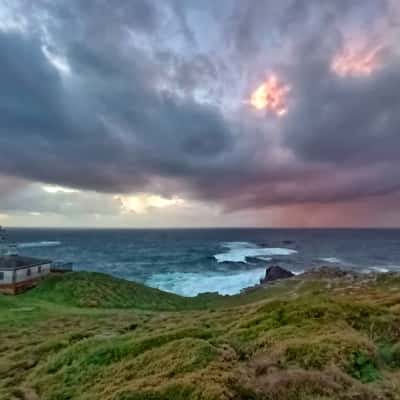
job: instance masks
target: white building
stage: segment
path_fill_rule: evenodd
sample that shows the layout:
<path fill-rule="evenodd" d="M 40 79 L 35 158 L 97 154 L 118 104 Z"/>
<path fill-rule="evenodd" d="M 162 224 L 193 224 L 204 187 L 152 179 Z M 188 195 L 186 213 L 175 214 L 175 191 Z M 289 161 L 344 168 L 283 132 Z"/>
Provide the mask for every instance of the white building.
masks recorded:
<path fill-rule="evenodd" d="M 51 263 L 49 261 L 15 255 L 8 255 L 6 256 L 0 257 L 0 292 L 14 294 L 20 293 L 21 292 L 36 285 L 39 280 L 50 273 L 50 267 Z"/>
<path fill-rule="evenodd" d="M 36 285 L 37 282 L 45 276 L 50 273 L 50 269 L 51 265 L 50 261 L 33 258 L 29 257 L 19 256 L 16 251 L 16 247 L 6 243 L 4 230 L 0 226 L 0 292 L 12 294 L 16 294 L 21 292 Z"/>

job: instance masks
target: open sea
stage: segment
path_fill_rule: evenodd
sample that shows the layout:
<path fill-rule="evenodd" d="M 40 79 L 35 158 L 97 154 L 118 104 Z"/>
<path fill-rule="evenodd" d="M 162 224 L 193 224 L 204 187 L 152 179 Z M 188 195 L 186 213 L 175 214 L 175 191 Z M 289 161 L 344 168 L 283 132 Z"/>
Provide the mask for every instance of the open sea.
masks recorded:
<path fill-rule="evenodd" d="M 239 293 L 241 289 L 257 284 L 264 275 L 267 266 L 277 264 L 298 274 L 312 267 L 324 265 L 340 265 L 347 268 L 365 272 L 378 271 L 400 271 L 400 230 L 396 229 L 197 229 L 122 230 L 112 229 L 97 230 L 69 229 L 15 229 L 7 229 L 9 240 L 18 244 L 20 254 L 46 258 L 56 261 L 72 261 L 76 270 L 99 271 L 186 296 L 193 296 L 203 292 L 218 292 L 222 294 L 232 294 Z"/>

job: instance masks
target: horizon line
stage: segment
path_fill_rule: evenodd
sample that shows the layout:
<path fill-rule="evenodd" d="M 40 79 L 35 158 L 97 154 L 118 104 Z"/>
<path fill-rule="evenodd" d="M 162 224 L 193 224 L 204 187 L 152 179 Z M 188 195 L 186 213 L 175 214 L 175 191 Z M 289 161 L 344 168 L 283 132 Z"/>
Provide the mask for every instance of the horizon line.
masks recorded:
<path fill-rule="evenodd" d="M 1 225 L 5 229 L 56 229 L 87 230 L 207 230 L 216 229 L 220 230 L 227 229 L 233 229 L 238 230 L 242 229 L 263 230 L 267 229 L 272 230 L 282 230 L 286 229 L 291 230 L 400 230 L 400 226 L 396 227 L 388 227 L 372 226 L 368 227 L 358 226 L 339 226 L 337 227 L 333 226 L 319 227 L 321 226 L 309 227 L 291 226 L 273 227 L 263 226 L 265 227 L 249 226 L 223 226 L 219 227 L 215 226 L 195 227 L 173 227 L 175 226 L 167 227 L 111 227 L 81 226 L 13 226 Z"/>

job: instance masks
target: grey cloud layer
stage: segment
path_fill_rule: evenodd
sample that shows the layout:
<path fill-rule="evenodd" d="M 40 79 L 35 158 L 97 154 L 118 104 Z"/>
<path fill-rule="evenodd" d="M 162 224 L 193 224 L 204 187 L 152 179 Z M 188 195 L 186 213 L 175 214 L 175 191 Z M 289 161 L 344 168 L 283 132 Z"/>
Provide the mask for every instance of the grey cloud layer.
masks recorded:
<path fill-rule="evenodd" d="M 15 0 L 11 5 L 1 4 L 11 13 L 25 16 L 23 30 L 0 29 L 0 116 L 0 175 L 111 193 L 154 191 L 167 196 L 177 192 L 185 196 L 219 203 L 228 209 L 257 208 L 270 205 L 338 201 L 399 192 L 400 183 L 398 150 L 400 146 L 400 58 L 393 46 L 393 37 L 400 33 L 400 10 L 393 1 L 312 1 L 298 0 L 245 2 L 224 0 L 220 2 L 168 1 L 45 1 L 29 2 Z M 332 58 L 355 34 L 386 42 L 381 67 L 369 78 L 339 78 L 329 69 Z M 245 102 L 250 90 L 260 83 L 269 71 L 277 71 L 291 86 L 288 115 L 280 120 L 251 110 Z M 57 70 L 45 52 L 65 61 L 67 73 Z M 9 192 L 12 186 L 0 183 L 0 191 Z"/>

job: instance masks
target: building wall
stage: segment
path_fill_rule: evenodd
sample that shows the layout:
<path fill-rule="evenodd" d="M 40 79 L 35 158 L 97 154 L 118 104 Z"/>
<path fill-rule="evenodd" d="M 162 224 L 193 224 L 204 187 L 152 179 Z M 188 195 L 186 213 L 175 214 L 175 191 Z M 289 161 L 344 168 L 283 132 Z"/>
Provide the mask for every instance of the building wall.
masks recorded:
<path fill-rule="evenodd" d="M 1 271 L 0 269 L 0 272 L 2 272 L 2 274 L 0 274 L 0 280 L 0 284 L 8 284 L 12 283 L 13 279 L 13 271 Z M 3 279 L 1 279 L 2 276 Z"/>
<path fill-rule="evenodd" d="M 16 294 L 21 293 L 30 288 L 36 285 L 39 279 L 45 276 L 50 273 L 50 264 L 42 264 L 42 265 L 29 268 L 24 268 L 13 271 L 4 271 L 0 270 L 0 278 L 2 278 L 0 281 L 0 292 L 7 294 Z"/>
<path fill-rule="evenodd" d="M 15 283 L 22 282 L 26 280 L 30 280 L 35 279 L 42 277 L 46 275 L 50 272 L 50 264 L 42 264 L 44 265 L 27 268 L 16 270 Z"/>
<path fill-rule="evenodd" d="M 27 268 L 19 269 L 15 271 L 1 271 L 0 278 L 2 277 L 4 279 L 0 279 L 0 285 L 5 285 L 15 283 L 23 282 L 28 280 L 32 280 L 40 278 L 50 273 L 50 264 L 43 264 L 43 265 Z M 13 279 L 13 274 L 15 274 L 15 282 Z"/>

